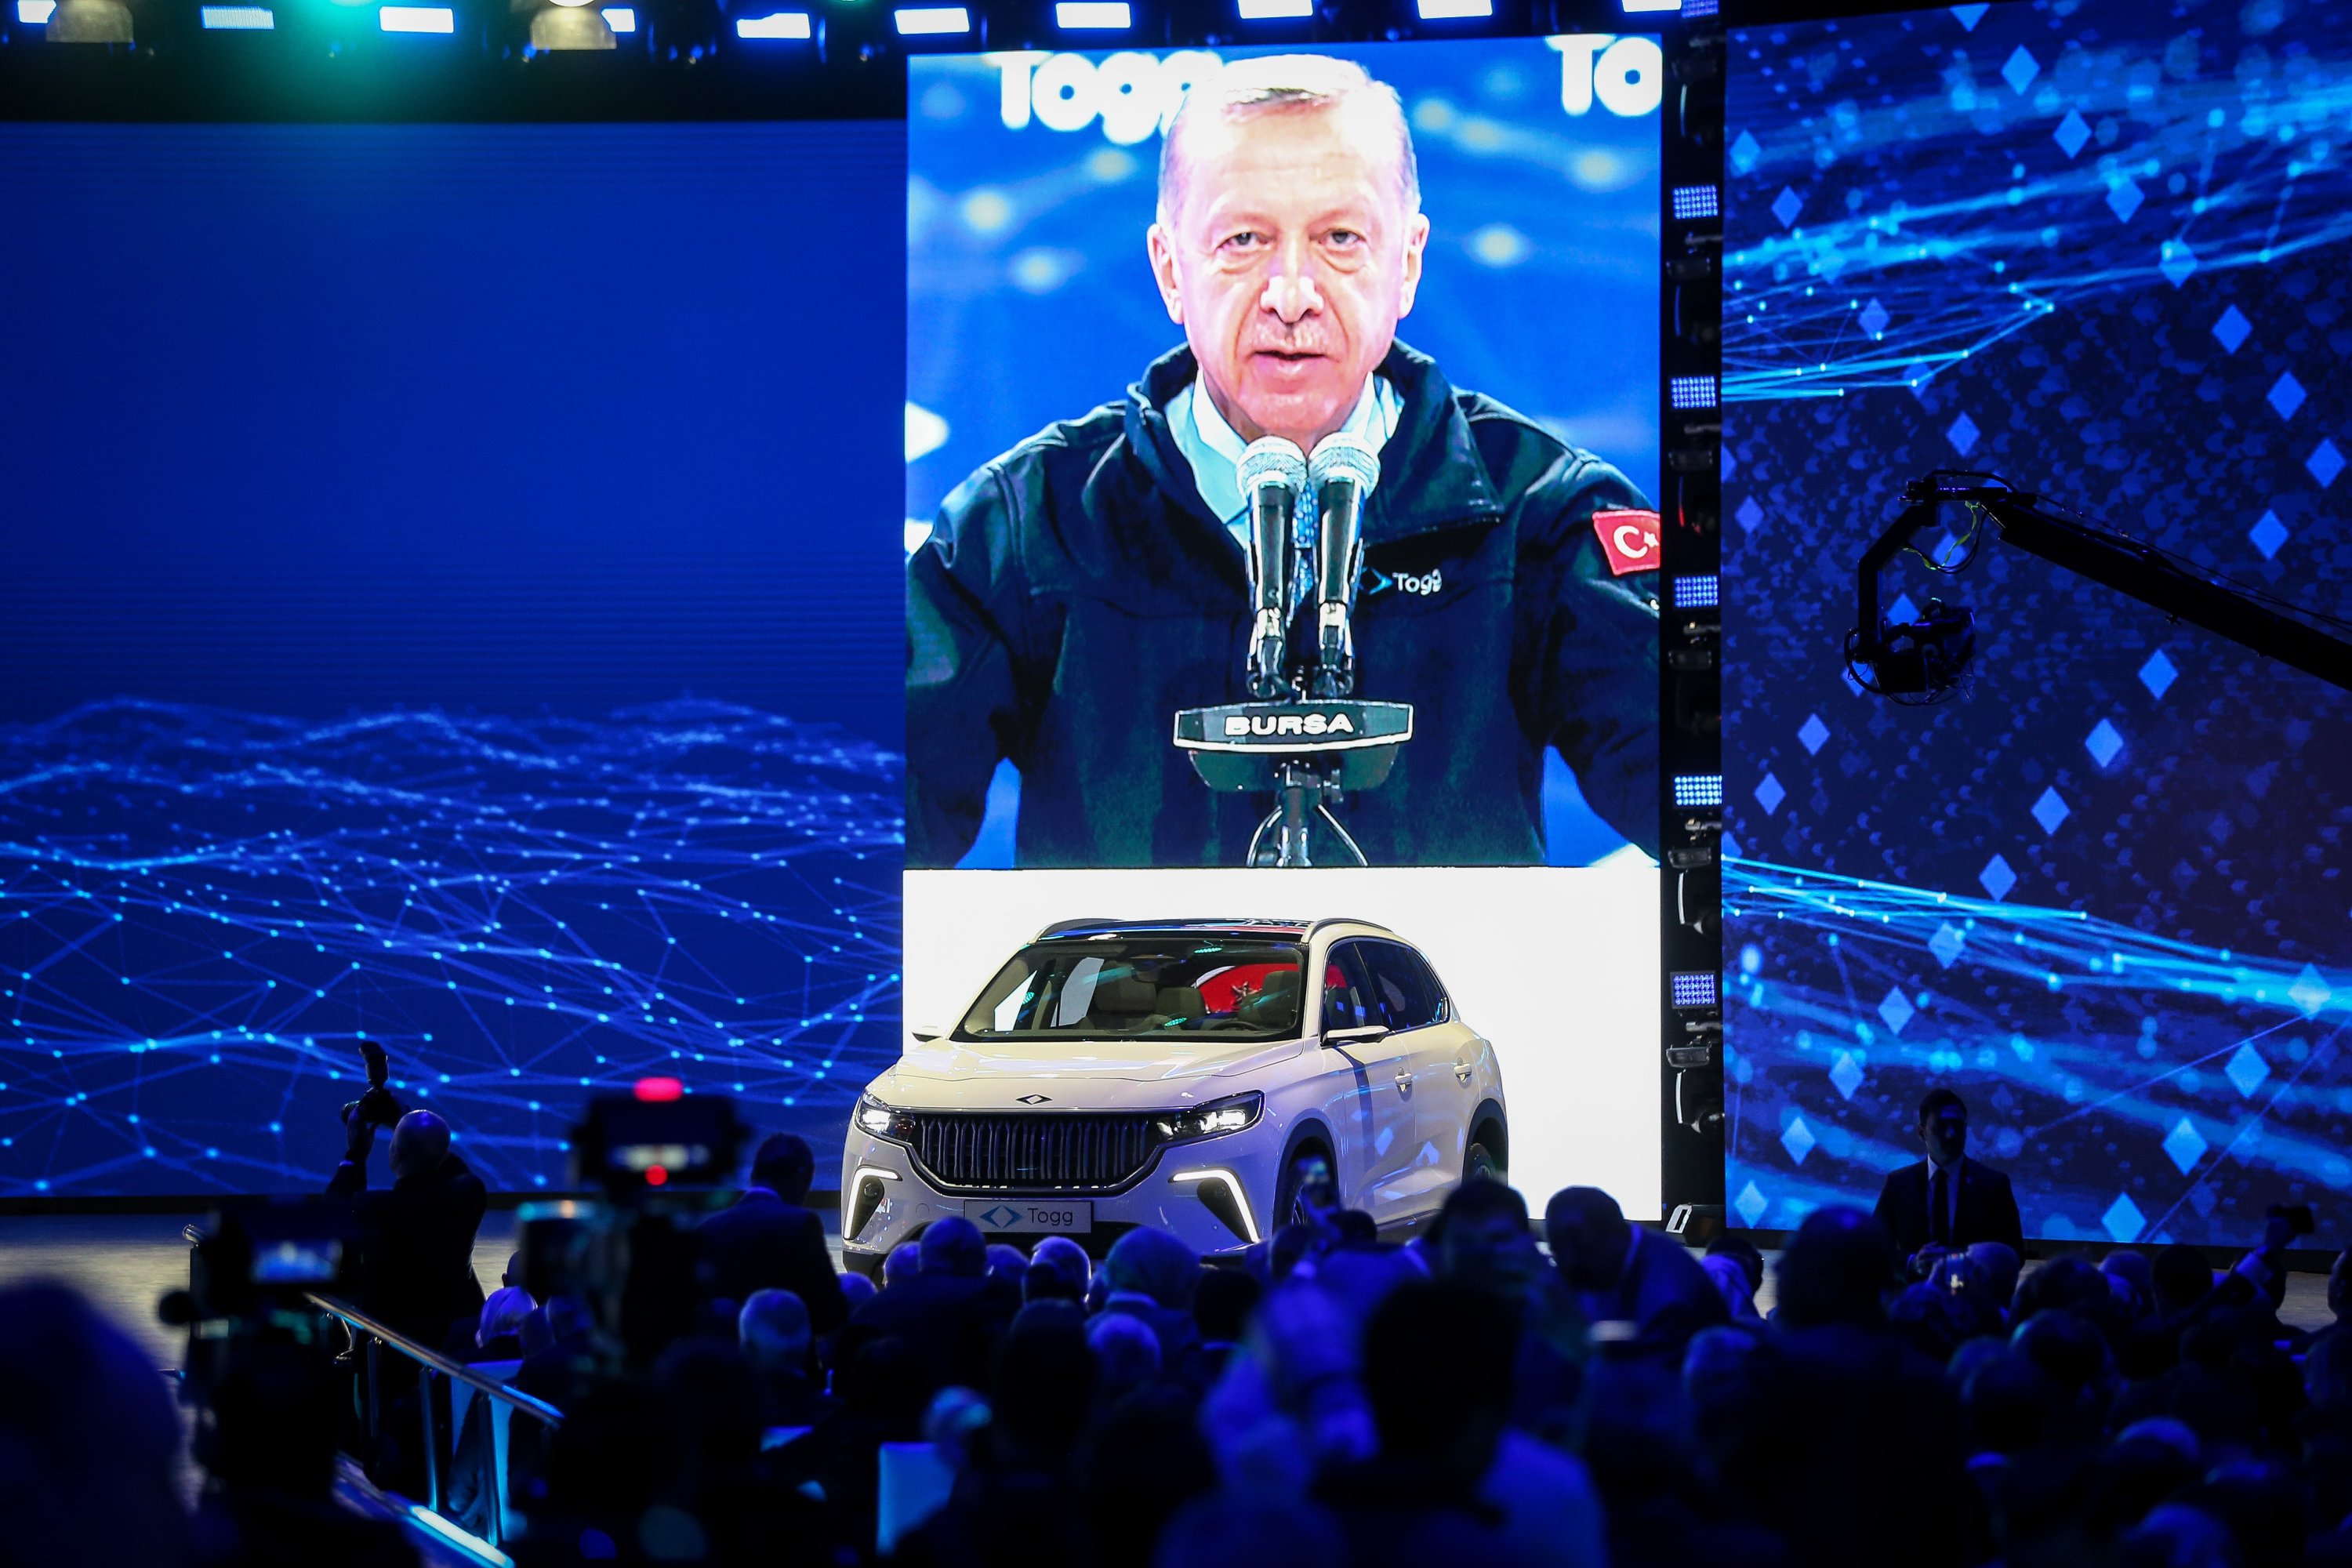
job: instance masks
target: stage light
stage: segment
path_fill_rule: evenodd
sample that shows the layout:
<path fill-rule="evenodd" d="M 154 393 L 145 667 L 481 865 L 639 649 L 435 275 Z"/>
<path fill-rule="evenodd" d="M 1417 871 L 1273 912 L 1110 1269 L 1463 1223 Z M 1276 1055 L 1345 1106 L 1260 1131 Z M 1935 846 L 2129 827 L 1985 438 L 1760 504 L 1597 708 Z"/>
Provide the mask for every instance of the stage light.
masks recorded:
<path fill-rule="evenodd" d="M 1682 11 L 1684 0 L 1622 0 L 1622 9 L 1626 14 L 1673 13 Z"/>
<path fill-rule="evenodd" d="M 388 33 L 449 35 L 455 32 L 455 11 L 447 7 L 385 5 L 378 12 L 380 30 Z"/>
<path fill-rule="evenodd" d="M 1719 188 L 1711 184 L 1675 187 L 1671 195 L 1673 216 L 1679 220 L 1715 218 L 1720 216 Z"/>
<path fill-rule="evenodd" d="M 809 40 L 812 37 L 812 20 L 807 13 L 786 12 L 758 17 L 745 17 L 737 19 L 736 31 L 740 38 L 756 40 Z"/>
<path fill-rule="evenodd" d="M 532 14 L 529 40 L 532 50 L 546 52 L 608 50 L 617 47 L 614 33 L 604 17 L 590 6 L 590 0 L 553 0 Z"/>
<path fill-rule="evenodd" d="M 19 23 L 29 26 L 47 26 L 55 9 L 56 0 L 17 0 L 16 13 Z"/>
<path fill-rule="evenodd" d="M 131 14 L 121 0 L 57 0 L 45 17 L 48 43 L 133 43 Z"/>
<path fill-rule="evenodd" d="M 1719 605 L 1719 579 L 1712 574 L 1676 577 L 1673 586 L 1674 606 L 1678 609 L 1716 608 Z"/>
<path fill-rule="evenodd" d="M 1493 16 L 1493 0 L 1418 0 L 1418 14 L 1423 21 L 1486 18 Z"/>
<path fill-rule="evenodd" d="M 636 17 L 634 8 L 623 6 L 606 6 L 601 11 L 606 24 L 615 34 L 633 33 L 636 30 Z"/>
<path fill-rule="evenodd" d="M 1716 1006 L 1717 1003 L 1717 984 L 1718 975 L 1713 971 L 1674 972 L 1670 975 L 1670 991 L 1672 1005 L 1683 1008 L 1701 1008 Z"/>
<path fill-rule="evenodd" d="M 1305 19 L 1314 16 L 1314 0 L 1238 0 L 1238 15 L 1244 21 Z"/>
<path fill-rule="evenodd" d="M 274 13 L 267 7 L 248 5 L 205 5 L 200 8 L 200 18 L 203 28 L 213 30 L 274 30 Z"/>
<path fill-rule="evenodd" d="M 1670 401 L 1673 408 L 1680 410 L 1714 408 L 1717 403 L 1717 381 L 1713 375 L 1698 376 L 1675 376 L 1670 378 Z"/>
<path fill-rule="evenodd" d="M 967 34 L 971 29 L 970 14 L 966 7 L 960 5 L 904 8 L 894 12 L 895 27 L 899 35 L 908 37 L 950 36 Z"/>
<path fill-rule="evenodd" d="M 1719 807 L 1723 802 L 1723 780 L 1720 774 L 1677 775 L 1673 778 L 1673 795 L 1675 806 L 1681 809 Z"/>
<path fill-rule="evenodd" d="M 1064 30 L 1127 30 L 1132 26 L 1131 7 L 1127 0 L 1059 0 L 1055 8 L 1057 26 Z"/>

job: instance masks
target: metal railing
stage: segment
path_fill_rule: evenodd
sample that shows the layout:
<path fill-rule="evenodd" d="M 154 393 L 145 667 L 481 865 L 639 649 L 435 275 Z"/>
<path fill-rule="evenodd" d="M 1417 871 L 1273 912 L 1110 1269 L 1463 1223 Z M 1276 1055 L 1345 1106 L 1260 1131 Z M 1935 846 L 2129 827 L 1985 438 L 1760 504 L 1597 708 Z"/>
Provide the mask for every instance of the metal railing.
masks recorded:
<path fill-rule="evenodd" d="M 467 1389 L 472 1396 L 489 1402 L 495 1425 L 497 1405 L 528 1415 L 551 1430 L 562 1423 L 562 1413 L 552 1405 L 514 1389 L 404 1335 L 343 1302 L 310 1292 L 305 1299 L 314 1309 L 346 1324 L 364 1353 L 367 1432 L 372 1445 L 380 1440 L 382 1417 L 381 1352 L 386 1347 L 415 1364 L 426 1491 L 423 1506 L 436 1517 L 444 1514 L 445 1479 L 461 1458 L 462 1417 L 453 1417 L 445 1458 L 435 1387 L 436 1378 Z M 481 1538 L 495 1548 L 505 1540 L 508 1486 L 505 1443 L 498 1440 L 494 1426 L 490 1441 L 478 1450 L 479 1493 L 488 1502 L 487 1525 Z"/>

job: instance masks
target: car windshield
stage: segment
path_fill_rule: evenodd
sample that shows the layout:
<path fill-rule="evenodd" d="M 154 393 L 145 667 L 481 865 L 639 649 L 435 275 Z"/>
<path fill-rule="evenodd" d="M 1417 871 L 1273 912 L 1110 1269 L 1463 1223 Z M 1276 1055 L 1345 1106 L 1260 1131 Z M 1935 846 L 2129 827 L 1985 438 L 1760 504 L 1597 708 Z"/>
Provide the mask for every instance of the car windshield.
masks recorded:
<path fill-rule="evenodd" d="M 1265 1039 L 1296 1037 L 1300 1021 L 1303 956 L 1300 947 L 1257 938 L 1175 937 L 1045 941 L 1024 949 L 992 980 L 958 1027 L 958 1039 L 1019 1040 L 1084 1037 L 1205 1035 Z"/>

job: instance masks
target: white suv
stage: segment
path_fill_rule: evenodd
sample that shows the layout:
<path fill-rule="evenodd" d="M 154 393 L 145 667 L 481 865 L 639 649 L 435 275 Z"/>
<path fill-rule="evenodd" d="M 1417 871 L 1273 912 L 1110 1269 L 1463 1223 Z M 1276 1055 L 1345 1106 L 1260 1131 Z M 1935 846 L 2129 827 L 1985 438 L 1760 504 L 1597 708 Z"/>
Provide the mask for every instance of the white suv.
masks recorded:
<path fill-rule="evenodd" d="M 989 1236 L 1025 1243 L 1047 1234 L 1068 1234 L 1099 1255 L 1121 1232 L 1146 1224 L 1174 1231 L 1204 1254 L 1240 1250 L 1320 1204 L 1364 1209 L 1385 1228 L 1423 1222 L 1466 1173 L 1500 1173 L 1508 1152 L 1503 1089 L 1493 1047 L 1464 1022 L 1423 954 L 1384 928 L 1359 920 L 1318 921 L 1070 921 L 1046 928 L 997 973 L 953 1029 L 916 1029 L 901 1061 L 872 1082 L 853 1113 L 840 1184 L 845 1258 L 863 1269 L 944 1215 L 966 1215 Z"/>

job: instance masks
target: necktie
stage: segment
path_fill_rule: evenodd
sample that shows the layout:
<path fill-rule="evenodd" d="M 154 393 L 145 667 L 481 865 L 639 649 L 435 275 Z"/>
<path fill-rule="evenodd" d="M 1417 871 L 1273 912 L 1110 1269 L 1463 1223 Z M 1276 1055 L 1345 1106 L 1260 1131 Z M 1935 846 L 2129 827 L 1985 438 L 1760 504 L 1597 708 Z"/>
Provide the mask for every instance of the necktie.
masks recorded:
<path fill-rule="evenodd" d="M 1939 1166 L 1935 1169 L 1931 1185 L 1931 1214 L 1930 1240 L 1937 1245 L 1947 1246 L 1950 1243 L 1949 1180 L 1947 1171 Z"/>

